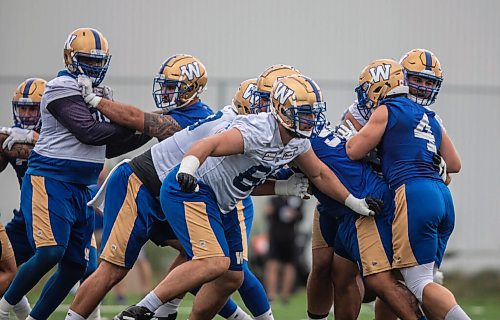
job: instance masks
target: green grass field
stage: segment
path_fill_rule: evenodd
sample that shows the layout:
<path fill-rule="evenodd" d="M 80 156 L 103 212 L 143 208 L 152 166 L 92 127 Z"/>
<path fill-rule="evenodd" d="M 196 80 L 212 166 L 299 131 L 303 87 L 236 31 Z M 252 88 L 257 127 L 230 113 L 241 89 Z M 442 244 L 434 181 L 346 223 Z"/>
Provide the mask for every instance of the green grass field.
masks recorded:
<path fill-rule="evenodd" d="M 500 320 L 500 296 L 482 299 L 460 299 L 460 302 L 466 312 L 475 320 Z M 294 295 L 288 304 L 284 305 L 278 302 L 272 305 L 275 319 L 280 320 L 294 320 L 307 319 L 306 312 L 306 300 L 305 291 L 301 290 Z M 112 301 L 108 298 L 102 307 L 102 316 L 110 319 L 125 307 L 123 306 L 118 306 L 107 303 Z M 179 310 L 179 315 L 177 319 L 182 320 L 187 319 L 192 301 L 192 296 L 188 296 L 183 302 Z M 68 305 L 71 301 L 72 297 L 68 297 L 65 302 L 49 319 L 56 320 L 60 320 L 64 319 Z M 368 320 L 373 319 L 373 312 L 370 305 L 363 305 L 359 319 L 364 320 Z M 139 297 L 129 297 L 128 303 L 133 304 Z M 237 295 L 236 300 L 240 306 L 244 306 Z M 34 301 L 33 297 L 30 301 Z M 219 317 L 215 319 L 223 319 Z"/>

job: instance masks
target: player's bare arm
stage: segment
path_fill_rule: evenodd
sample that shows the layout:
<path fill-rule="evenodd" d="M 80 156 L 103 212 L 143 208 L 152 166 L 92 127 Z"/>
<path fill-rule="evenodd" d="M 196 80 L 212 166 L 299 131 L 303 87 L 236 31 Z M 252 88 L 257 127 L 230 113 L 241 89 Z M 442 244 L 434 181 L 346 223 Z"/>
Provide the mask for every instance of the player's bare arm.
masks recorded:
<path fill-rule="evenodd" d="M 350 112 L 347 112 L 345 116 L 345 119 L 341 122 L 345 125 L 347 125 L 347 120 L 349 120 L 354 126 L 357 131 L 361 130 L 362 126 L 354 117 Z"/>
<path fill-rule="evenodd" d="M 458 173 L 461 168 L 461 160 L 459 155 L 451 139 L 443 129 L 442 134 L 442 139 L 440 147 L 440 152 L 442 156 L 446 163 L 446 168 L 448 173 Z"/>
<path fill-rule="evenodd" d="M 159 113 L 147 113 L 131 105 L 106 99 L 102 99 L 96 108 L 112 121 L 117 124 L 126 127 L 138 130 L 150 136 L 155 137 L 161 140 L 168 138 L 176 132 L 182 129 L 172 117 Z"/>
<path fill-rule="evenodd" d="M 343 204 L 350 193 L 334 173 L 319 159 L 311 148 L 309 150 L 295 159 L 295 162 L 301 170 L 317 188 L 330 197 Z"/>
<path fill-rule="evenodd" d="M 363 158 L 379 144 L 384 133 L 388 120 L 388 111 L 386 105 L 381 105 L 374 111 L 366 125 L 346 143 L 346 150 L 349 158 L 353 160 L 359 160 Z"/>
<path fill-rule="evenodd" d="M 181 127 L 171 116 L 162 114 L 154 113 L 145 113 L 144 116 L 143 132 L 148 135 L 157 138 L 161 141 L 171 136 L 182 129 Z"/>
<path fill-rule="evenodd" d="M 238 129 L 233 128 L 226 131 L 203 139 L 192 145 L 190 149 L 186 153 L 184 157 L 190 156 L 194 156 L 200 161 L 200 165 L 210 156 L 216 157 L 221 156 L 226 156 L 244 153 L 244 142 L 243 137 Z"/>

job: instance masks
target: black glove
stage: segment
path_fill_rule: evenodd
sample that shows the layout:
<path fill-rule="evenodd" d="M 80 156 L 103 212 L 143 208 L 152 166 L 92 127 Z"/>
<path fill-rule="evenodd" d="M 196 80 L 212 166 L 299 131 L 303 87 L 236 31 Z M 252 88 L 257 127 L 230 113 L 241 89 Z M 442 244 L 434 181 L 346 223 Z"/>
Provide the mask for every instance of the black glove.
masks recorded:
<path fill-rule="evenodd" d="M 190 193 L 195 192 L 198 186 L 197 183 L 197 179 L 193 176 L 187 173 L 181 172 L 179 172 L 176 177 L 180 187 L 183 192 Z"/>
<path fill-rule="evenodd" d="M 365 198 L 366 203 L 367 203 L 370 210 L 374 211 L 375 215 L 377 215 L 381 213 L 383 211 L 384 203 L 382 200 L 371 197 L 373 196 L 369 196 Z"/>

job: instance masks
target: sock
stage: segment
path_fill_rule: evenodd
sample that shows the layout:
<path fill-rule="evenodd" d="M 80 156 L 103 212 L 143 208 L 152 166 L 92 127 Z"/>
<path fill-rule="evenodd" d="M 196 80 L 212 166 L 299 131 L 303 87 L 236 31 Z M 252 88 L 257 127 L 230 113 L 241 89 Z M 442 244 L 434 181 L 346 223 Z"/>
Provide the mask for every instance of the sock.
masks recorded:
<path fill-rule="evenodd" d="M 457 304 L 449 310 L 449 311 L 446 315 L 444 320 L 471 320 L 471 318 L 465 313 L 461 307 Z"/>
<path fill-rule="evenodd" d="M 86 266 L 73 262 L 62 260 L 59 264 L 57 270 L 47 282 L 36 304 L 31 312 L 31 316 L 37 319 L 47 319 L 61 303 L 68 294 L 75 283 L 79 281 L 85 272 Z"/>
<path fill-rule="evenodd" d="M 74 311 L 70 309 L 69 309 L 65 318 L 65 320 L 86 320 L 86 319 Z"/>
<path fill-rule="evenodd" d="M 99 303 L 97 307 L 94 310 L 89 316 L 87 319 L 92 320 L 100 320 L 101 318 L 101 304 Z"/>
<path fill-rule="evenodd" d="M 271 308 L 264 313 L 260 315 L 255 317 L 254 319 L 257 320 L 274 320 L 273 314 Z"/>
<path fill-rule="evenodd" d="M 26 296 L 23 296 L 23 297 L 17 304 L 13 306 L 13 310 L 16 315 L 17 319 L 26 319 L 30 313 L 31 311 L 31 307 L 28 300 Z"/>
<path fill-rule="evenodd" d="M 182 299 L 175 298 L 175 299 L 168 301 L 157 309 L 155 313 L 155 316 L 167 317 L 169 315 L 173 314 L 178 311 L 179 306 L 182 301 Z"/>
<path fill-rule="evenodd" d="M 250 312 L 255 317 L 266 314 L 271 308 L 265 291 L 261 283 L 251 271 L 248 267 L 247 261 L 244 261 L 243 266 L 244 280 L 238 291 L 245 305 Z"/>
<path fill-rule="evenodd" d="M 234 301 L 230 298 L 229 298 L 225 305 L 222 308 L 218 313 L 220 316 L 226 319 L 228 319 L 237 311 L 238 307 Z"/>
<path fill-rule="evenodd" d="M 141 306 L 145 307 L 149 310 L 151 311 L 155 311 L 163 304 L 162 302 L 156 295 L 152 290 L 151 292 L 144 297 L 137 305 L 137 306 Z"/>
<path fill-rule="evenodd" d="M 226 319 L 229 320 L 251 320 L 253 319 L 238 306 L 237 307 L 234 313 Z"/>
<path fill-rule="evenodd" d="M 4 297 L 2 297 L 0 301 L 0 318 L 9 318 L 10 311 L 13 309 L 13 305 L 12 305 L 4 299 L 6 298 Z"/>
<path fill-rule="evenodd" d="M 52 267 L 56 265 L 63 256 L 65 252 L 65 248 L 61 246 L 48 246 L 46 247 L 37 248 L 35 255 L 31 257 L 28 261 L 23 264 L 17 273 L 8 289 L 5 293 L 4 298 L 11 304 L 17 304 L 22 299 L 25 294 L 29 292 Z"/>
<path fill-rule="evenodd" d="M 313 314 L 308 311 L 307 313 L 308 315 L 308 319 L 311 320 L 327 320 L 329 314 L 328 313 L 323 315 L 319 315 Z"/>

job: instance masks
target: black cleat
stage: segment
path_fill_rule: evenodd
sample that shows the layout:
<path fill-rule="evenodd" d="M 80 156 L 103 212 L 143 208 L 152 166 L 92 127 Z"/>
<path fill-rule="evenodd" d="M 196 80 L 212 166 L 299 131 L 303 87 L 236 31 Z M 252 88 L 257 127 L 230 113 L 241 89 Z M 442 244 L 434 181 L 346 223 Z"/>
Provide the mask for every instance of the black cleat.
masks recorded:
<path fill-rule="evenodd" d="M 165 317 L 163 316 L 159 317 L 159 316 L 154 317 L 153 320 L 176 320 L 177 318 L 177 312 L 174 313 L 169 315 Z"/>
<path fill-rule="evenodd" d="M 134 305 L 129 307 L 113 318 L 113 320 L 151 320 L 156 319 L 154 316 L 154 312 L 150 311 L 148 308 L 141 306 L 136 306 Z"/>

